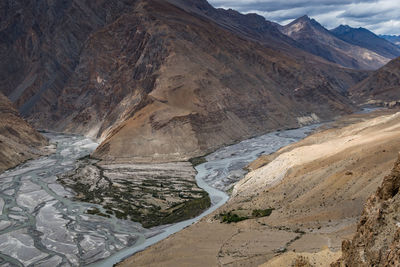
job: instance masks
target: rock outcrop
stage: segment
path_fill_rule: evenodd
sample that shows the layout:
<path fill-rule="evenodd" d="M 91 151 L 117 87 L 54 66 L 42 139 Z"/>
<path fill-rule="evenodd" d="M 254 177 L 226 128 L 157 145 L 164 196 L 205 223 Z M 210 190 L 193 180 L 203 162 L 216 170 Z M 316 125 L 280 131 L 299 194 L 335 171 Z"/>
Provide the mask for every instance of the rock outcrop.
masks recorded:
<path fill-rule="evenodd" d="M 0 93 L 0 172 L 13 167 L 27 160 L 43 154 L 43 152 L 39 149 L 47 144 L 47 140 L 35 130 L 26 122 L 21 118 L 19 116 L 18 112 L 13 108 L 11 103 L 5 96 Z"/>
<path fill-rule="evenodd" d="M 400 155 L 394 166 L 390 174 L 385 177 L 381 186 L 377 189 L 376 193 L 369 198 L 366 203 L 360 220 L 357 227 L 357 232 L 351 241 L 344 241 L 342 245 L 342 258 L 337 262 L 330 266 L 400 266 L 400 220 L 399 216 L 400 212 Z"/>

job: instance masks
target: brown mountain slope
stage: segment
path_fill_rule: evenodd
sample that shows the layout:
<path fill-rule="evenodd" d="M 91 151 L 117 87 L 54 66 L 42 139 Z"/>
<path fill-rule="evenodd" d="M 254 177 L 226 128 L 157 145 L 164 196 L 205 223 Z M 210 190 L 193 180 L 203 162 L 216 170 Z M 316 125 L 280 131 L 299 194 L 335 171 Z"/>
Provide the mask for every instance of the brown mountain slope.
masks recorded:
<path fill-rule="evenodd" d="M 147 26 L 152 36 L 174 36 L 173 41 L 162 43 L 165 48 L 160 54 L 162 65 L 156 72 L 157 77 L 151 92 L 140 91 L 142 101 L 134 115 L 122 123 L 102 144 L 94 155 L 109 160 L 123 160 L 122 156 L 139 161 L 149 161 L 182 160 L 208 152 L 228 143 L 265 132 L 272 129 L 298 125 L 297 118 L 315 113 L 322 119 L 327 119 L 332 111 L 347 112 L 349 106 L 347 100 L 337 92 L 344 90 L 334 76 L 328 77 L 330 71 L 335 72 L 346 85 L 353 82 L 353 77 L 330 65 L 317 66 L 309 62 L 298 62 L 284 54 L 263 47 L 258 44 L 245 40 L 206 21 L 198 19 L 172 6 L 155 2 L 154 4 L 141 7 L 140 14 L 153 15 L 164 24 L 163 28 L 151 24 Z M 135 20 L 132 16 L 128 15 L 121 19 L 125 25 Z M 146 47 L 152 48 L 151 44 Z"/>
<path fill-rule="evenodd" d="M 358 69 L 374 70 L 384 65 L 391 59 L 380 55 L 372 51 L 359 46 L 353 45 L 338 38 L 312 18 L 311 20 L 308 16 L 304 16 L 281 28 L 282 32 L 286 34 L 303 45 L 305 50 L 311 53 L 346 67 Z"/>
<path fill-rule="evenodd" d="M 342 249 L 343 257 L 338 261 L 330 266 L 400 266 L 400 223 L 399 219 L 400 205 L 400 155 L 390 174 L 384 178 L 382 184 L 375 193 L 367 201 L 355 235 L 351 241 L 344 241 L 342 245 Z"/>
<path fill-rule="evenodd" d="M 400 58 L 396 58 L 380 69 L 371 74 L 369 77 L 350 89 L 350 91 L 352 98 L 361 103 L 367 103 L 387 105 L 391 106 L 400 104 Z"/>
<path fill-rule="evenodd" d="M 0 93 L 0 172 L 17 165 L 29 159 L 43 154 L 43 152 L 39 149 L 47 144 L 47 140 L 33 129 L 30 125 L 20 118 L 18 112 L 13 108 L 11 103 L 4 95 Z"/>
<path fill-rule="evenodd" d="M 21 113 L 25 115 L 31 115 L 40 112 L 50 113 L 56 109 L 57 98 L 79 62 L 79 56 L 85 41 L 91 33 L 114 21 L 124 12 L 129 12 L 131 3 L 135 0 L 113 1 L 106 0 L 94 1 L 77 0 L 57 1 L 41 1 L 5 0 L 0 2 L 0 59 L 0 90 L 12 100 L 18 107 Z M 47 123 L 43 123 L 42 128 L 46 127 Z"/>
<path fill-rule="evenodd" d="M 9 1 L 2 9 L 7 18 L 1 26 L 2 56 L 12 63 L 7 65 L 2 63 L 1 68 L 9 74 L 2 77 L 0 88 L 16 101 L 22 112 L 39 127 L 86 134 L 105 140 L 95 153 L 96 157 L 111 160 L 167 161 L 184 159 L 205 153 L 225 144 L 274 129 L 299 126 L 298 117 L 310 116 L 313 112 L 322 120 L 353 110 L 345 95 L 348 88 L 365 77 L 365 73 L 342 68 L 302 54 L 294 56 L 276 45 L 274 50 L 203 17 L 161 0 L 121 1 L 111 2 L 71 0 L 63 2 L 62 6 L 40 6 L 38 1 L 31 1 L 26 7 L 21 4 L 16 10 Z"/>

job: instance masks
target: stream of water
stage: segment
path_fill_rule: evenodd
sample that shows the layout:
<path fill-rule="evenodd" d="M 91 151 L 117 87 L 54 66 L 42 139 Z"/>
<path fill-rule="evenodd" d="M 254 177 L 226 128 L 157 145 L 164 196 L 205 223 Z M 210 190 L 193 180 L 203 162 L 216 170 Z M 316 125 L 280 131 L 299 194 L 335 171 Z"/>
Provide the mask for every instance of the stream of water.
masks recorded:
<path fill-rule="evenodd" d="M 140 224 L 125 220 L 121 220 L 114 217 L 108 218 L 87 214 L 86 210 L 93 207 L 103 208 L 97 205 L 71 200 L 74 193 L 57 182 L 57 176 L 74 168 L 76 160 L 89 154 L 96 148 L 97 144 L 84 137 L 72 135 L 54 134 L 46 134 L 52 143 L 57 143 L 57 151 L 49 156 L 30 161 L 0 175 L 0 266 L 11 266 L 110 266 L 186 227 L 223 205 L 229 198 L 225 192 L 246 173 L 242 168 L 261 155 L 271 153 L 306 136 L 319 125 L 314 125 L 292 130 L 274 132 L 258 137 L 246 140 L 237 144 L 220 149 L 206 157 L 207 162 L 196 167 L 198 172 L 196 179 L 199 186 L 209 193 L 212 203 L 211 207 L 195 218 L 171 225 L 163 226 L 145 230 Z"/>

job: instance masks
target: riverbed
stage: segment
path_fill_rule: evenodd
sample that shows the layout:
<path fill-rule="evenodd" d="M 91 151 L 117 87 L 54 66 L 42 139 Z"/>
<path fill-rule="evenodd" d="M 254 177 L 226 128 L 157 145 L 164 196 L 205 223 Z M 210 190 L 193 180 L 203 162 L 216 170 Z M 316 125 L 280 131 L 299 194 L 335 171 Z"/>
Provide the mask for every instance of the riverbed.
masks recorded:
<path fill-rule="evenodd" d="M 219 149 L 206 157 L 207 162 L 196 167 L 197 172 L 196 179 L 199 186 L 209 193 L 212 203 L 211 207 L 195 218 L 171 225 L 145 229 L 140 224 L 125 220 L 121 220 L 112 216 L 109 218 L 87 214 L 88 209 L 96 208 L 102 210 L 101 206 L 72 200 L 73 192 L 59 184 L 57 176 L 74 169 L 76 160 L 91 153 L 98 145 L 94 142 L 82 136 L 55 134 L 46 134 L 51 142 L 57 144 L 57 151 L 52 155 L 28 162 L 0 175 L 0 265 L 26 266 L 31 264 L 43 266 L 110 266 L 139 251 L 194 223 L 224 204 L 229 198 L 226 192 L 247 172 L 242 168 L 262 154 L 270 154 L 282 147 L 304 138 L 319 125 L 314 125 L 292 130 L 274 132 Z"/>

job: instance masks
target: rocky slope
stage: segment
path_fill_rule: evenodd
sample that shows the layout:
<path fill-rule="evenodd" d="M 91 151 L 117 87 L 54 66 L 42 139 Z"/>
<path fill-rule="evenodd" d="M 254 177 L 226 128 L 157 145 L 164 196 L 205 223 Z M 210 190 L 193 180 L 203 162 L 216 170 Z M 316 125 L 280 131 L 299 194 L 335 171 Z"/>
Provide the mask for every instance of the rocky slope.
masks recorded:
<path fill-rule="evenodd" d="M 231 11 L 216 11 L 208 6 L 209 12 L 225 13 L 220 20 L 212 19 L 163 0 L 99 1 L 71 0 L 47 4 L 34 0 L 25 5 L 15 0 L 2 2 L 1 47 L 1 70 L 0 89 L 9 96 L 36 127 L 84 134 L 98 138 L 103 142 L 93 156 L 110 161 L 166 161 L 183 160 L 209 152 L 220 146 L 274 129 L 299 126 L 297 117 L 310 117 L 314 112 L 321 121 L 354 110 L 345 96 L 347 89 L 365 77 L 365 73 L 342 68 L 325 62 L 298 49 L 291 54 L 287 48 L 294 42 L 276 31 L 273 24 L 264 21 L 256 41 L 258 17 L 244 16 Z M 197 0 L 185 3 L 202 7 L 208 2 Z M 236 25 L 243 24 L 245 28 L 233 30 Z M 242 33 L 254 29 L 246 36 Z"/>
<path fill-rule="evenodd" d="M 44 154 L 44 151 L 40 149 L 46 145 L 48 141 L 19 116 L 18 112 L 13 108 L 11 103 L 4 95 L 0 93 L 0 172 L 17 165 L 27 160 Z"/>
<path fill-rule="evenodd" d="M 400 204 L 400 155 L 390 174 L 384 178 L 382 184 L 377 190 L 367 201 L 364 208 L 363 213 L 357 227 L 357 232 L 351 241 L 344 241 L 342 245 L 342 258 L 331 266 L 400 266 L 400 224 L 399 220 Z"/>
<path fill-rule="evenodd" d="M 394 57 L 384 57 L 372 51 L 359 46 L 353 45 L 338 38 L 328 30 L 326 29 L 316 21 L 307 16 L 303 16 L 287 25 L 282 27 L 281 31 L 303 45 L 306 50 L 311 53 L 346 67 L 351 68 L 372 70 L 380 67 L 387 63 L 387 62 Z"/>
<path fill-rule="evenodd" d="M 380 55 L 392 59 L 400 56 L 400 48 L 392 43 L 376 35 L 372 32 L 364 28 L 353 28 L 347 25 L 341 25 L 336 28 L 331 30 L 330 30 L 335 36 L 342 40 L 351 44 L 359 46 L 375 52 Z"/>
<path fill-rule="evenodd" d="M 360 103 L 367 103 L 386 106 L 392 107 L 395 106 L 400 105 L 400 58 L 396 58 L 383 67 L 376 71 L 372 73 L 369 77 L 350 89 L 350 94 L 354 100 Z"/>
<path fill-rule="evenodd" d="M 256 266 L 268 262 L 265 266 L 290 266 L 297 261 L 313 263 L 317 266 L 326 266 L 339 257 L 342 240 L 351 237 L 354 233 L 366 199 L 377 189 L 384 176 L 389 174 L 399 150 L 400 144 L 400 113 L 392 114 L 385 111 L 372 114 L 359 114 L 351 116 L 327 126 L 327 130 L 322 130 L 297 143 L 284 148 L 273 154 L 255 169 L 236 185 L 231 198 L 226 204 L 214 213 L 197 223 L 137 254 L 124 262 L 120 266 L 178 266 L 182 265 L 199 266 Z M 250 218 L 236 223 L 221 223 L 221 214 L 229 220 L 228 213 Z M 261 211 L 274 208 L 269 216 L 256 218 L 254 210 Z"/>

